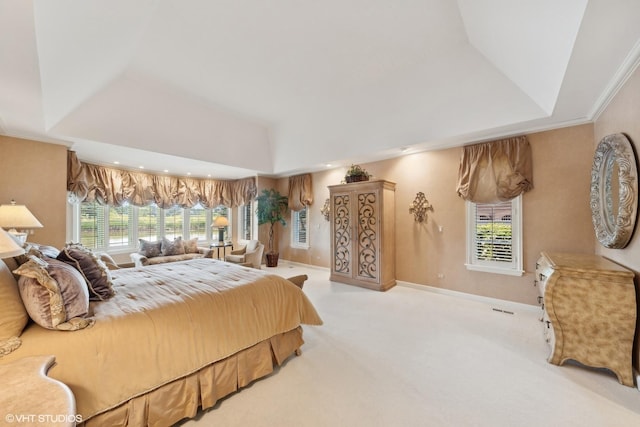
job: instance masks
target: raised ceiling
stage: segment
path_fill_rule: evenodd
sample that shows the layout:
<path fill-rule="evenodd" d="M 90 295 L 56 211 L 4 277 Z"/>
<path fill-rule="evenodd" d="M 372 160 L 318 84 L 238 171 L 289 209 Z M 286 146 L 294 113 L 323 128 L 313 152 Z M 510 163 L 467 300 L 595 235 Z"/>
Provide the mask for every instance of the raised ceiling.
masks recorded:
<path fill-rule="evenodd" d="M 323 0 L 236 0 L 232 1 L 106 0 L 0 0 L 0 133 L 68 145 L 85 161 L 107 164 L 118 160 L 121 165 L 185 175 L 237 178 L 257 174 L 280 176 L 319 169 L 326 163 L 341 165 L 395 156 L 403 149 L 430 150 L 497 137 L 591 121 L 637 64 L 640 51 L 640 2 L 631 0 Z"/>

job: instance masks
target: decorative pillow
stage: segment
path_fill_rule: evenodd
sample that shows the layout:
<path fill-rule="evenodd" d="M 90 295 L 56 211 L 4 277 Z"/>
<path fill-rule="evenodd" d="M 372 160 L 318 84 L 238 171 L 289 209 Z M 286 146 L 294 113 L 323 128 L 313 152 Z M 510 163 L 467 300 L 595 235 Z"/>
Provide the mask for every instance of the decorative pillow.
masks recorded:
<path fill-rule="evenodd" d="M 29 261 L 21 265 L 15 272 L 21 276 L 18 283 L 21 297 L 27 311 L 32 320 L 44 328 L 62 330 L 76 330 L 85 328 L 93 324 L 94 319 L 85 319 L 89 308 L 89 294 L 82 275 L 71 266 L 59 261 L 51 259 L 48 263 L 35 257 L 31 257 Z"/>
<path fill-rule="evenodd" d="M 162 256 L 176 255 L 180 255 L 185 254 L 185 250 L 184 243 L 182 237 L 178 237 L 172 242 L 166 238 L 162 239 Z"/>
<path fill-rule="evenodd" d="M 7 265 L 2 261 L 0 261 L 0 356 L 7 354 L 19 347 L 21 343 L 19 336 L 26 325 L 29 319 L 27 312 L 20 296 L 16 280 Z"/>
<path fill-rule="evenodd" d="M 112 288 L 113 284 L 111 274 L 105 263 L 96 257 L 95 254 L 81 244 L 68 243 L 59 254 L 57 259 L 70 265 L 80 272 L 88 286 L 91 300 L 99 300 L 103 301 L 112 297 L 115 293 Z"/>
<path fill-rule="evenodd" d="M 116 262 L 111 255 L 105 252 L 99 252 L 95 254 L 97 258 L 101 260 L 106 265 L 109 270 L 119 269 L 120 268 Z"/>
<path fill-rule="evenodd" d="M 139 239 L 139 248 L 138 253 L 148 258 L 156 257 L 162 255 L 162 241 L 148 241 L 143 239 Z"/>
<path fill-rule="evenodd" d="M 52 246 L 46 245 L 38 245 L 39 250 L 44 256 L 49 258 L 56 259 L 60 252 L 57 248 Z"/>
<path fill-rule="evenodd" d="M 197 253 L 199 252 L 198 247 L 198 239 L 197 237 L 184 241 L 184 247 L 185 253 Z"/>
<path fill-rule="evenodd" d="M 246 252 L 254 252 L 258 246 L 259 245 L 259 241 L 254 239 L 255 240 L 249 240 L 246 246 Z"/>
<path fill-rule="evenodd" d="M 14 258 L 18 265 L 20 265 L 28 261 L 30 255 L 36 256 L 41 259 L 45 259 L 45 255 L 41 251 L 39 245 L 28 242 L 26 242 L 23 246 L 25 253 L 21 255 L 16 256 Z"/>

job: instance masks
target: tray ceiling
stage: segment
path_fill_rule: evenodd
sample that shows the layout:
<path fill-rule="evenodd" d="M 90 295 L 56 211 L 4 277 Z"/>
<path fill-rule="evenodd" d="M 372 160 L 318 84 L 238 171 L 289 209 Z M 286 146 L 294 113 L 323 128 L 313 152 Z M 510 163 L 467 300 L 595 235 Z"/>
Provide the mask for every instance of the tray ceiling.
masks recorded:
<path fill-rule="evenodd" d="M 124 166 L 222 178 L 237 178 L 255 174 L 280 176 L 322 168 L 325 163 L 344 164 L 397 156 L 401 149 L 426 150 L 454 146 L 479 140 L 591 121 L 638 61 L 640 2 L 616 0 L 518 0 L 419 0 L 281 1 L 239 0 L 233 2 L 204 0 L 30 1 L 0 0 L 0 133 L 70 145 L 82 160 L 106 164 L 117 160 Z"/>

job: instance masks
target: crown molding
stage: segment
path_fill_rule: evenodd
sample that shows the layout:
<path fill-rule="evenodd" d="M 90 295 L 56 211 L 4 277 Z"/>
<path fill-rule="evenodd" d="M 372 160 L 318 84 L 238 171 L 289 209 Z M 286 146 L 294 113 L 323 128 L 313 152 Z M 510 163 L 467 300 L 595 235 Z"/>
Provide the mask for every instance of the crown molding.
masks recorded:
<path fill-rule="evenodd" d="M 638 40 L 614 75 L 611 79 L 594 105 L 589 115 L 592 121 L 596 121 L 604 111 L 619 91 L 633 74 L 640 64 L 640 40 Z"/>

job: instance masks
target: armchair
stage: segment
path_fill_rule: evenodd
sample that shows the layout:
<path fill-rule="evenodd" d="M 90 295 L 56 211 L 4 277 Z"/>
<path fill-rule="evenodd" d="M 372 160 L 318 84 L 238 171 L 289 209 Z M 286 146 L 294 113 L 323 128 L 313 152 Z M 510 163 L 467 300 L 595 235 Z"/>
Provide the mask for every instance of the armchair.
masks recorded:
<path fill-rule="evenodd" d="M 262 256 L 264 249 L 264 245 L 257 240 L 250 240 L 245 247 L 240 249 L 231 251 L 231 253 L 225 256 L 225 261 L 235 263 L 254 268 L 260 269 L 262 262 Z"/>

